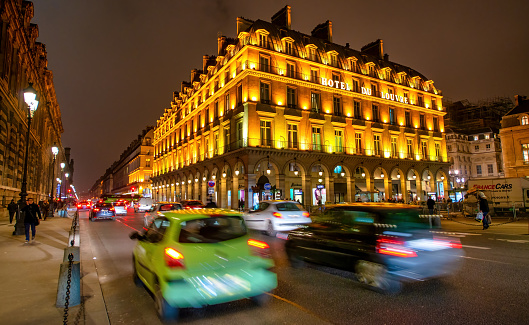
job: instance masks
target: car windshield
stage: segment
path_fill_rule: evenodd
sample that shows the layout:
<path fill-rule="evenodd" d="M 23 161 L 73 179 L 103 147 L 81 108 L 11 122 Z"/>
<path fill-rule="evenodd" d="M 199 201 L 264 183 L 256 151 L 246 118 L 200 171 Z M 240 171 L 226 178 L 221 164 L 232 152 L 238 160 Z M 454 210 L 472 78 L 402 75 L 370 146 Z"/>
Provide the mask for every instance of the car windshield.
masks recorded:
<path fill-rule="evenodd" d="M 214 243 L 234 239 L 246 235 L 247 230 L 242 218 L 238 216 L 220 216 L 218 217 L 212 217 L 205 219 L 198 219 L 185 221 L 181 223 L 181 229 L 178 240 L 181 243 Z"/>
<path fill-rule="evenodd" d="M 303 207 L 298 203 L 290 202 L 287 202 L 283 203 L 278 203 L 276 206 L 278 211 L 304 211 Z"/>
<path fill-rule="evenodd" d="M 422 229 L 430 227 L 430 223 L 428 215 L 421 215 L 419 209 L 402 209 L 400 210 L 390 210 L 383 214 L 383 223 L 394 224 L 401 228 L 408 229 Z"/>
<path fill-rule="evenodd" d="M 202 203 L 198 201 L 188 201 L 190 202 L 185 202 L 186 205 L 191 206 L 202 205 Z"/>
<path fill-rule="evenodd" d="M 177 210 L 181 209 L 179 205 L 175 204 L 161 204 L 159 208 L 159 211 L 166 211 Z"/>
<path fill-rule="evenodd" d="M 429 219 L 420 215 L 420 210 L 418 209 L 407 208 L 403 209 L 376 209 L 376 208 L 367 210 L 348 207 L 339 207 L 325 210 L 321 215 L 313 216 L 313 221 L 319 223 L 323 223 L 336 226 L 340 224 L 352 225 L 359 224 L 368 224 L 379 223 L 396 225 L 400 229 L 420 229 L 429 228 Z"/>

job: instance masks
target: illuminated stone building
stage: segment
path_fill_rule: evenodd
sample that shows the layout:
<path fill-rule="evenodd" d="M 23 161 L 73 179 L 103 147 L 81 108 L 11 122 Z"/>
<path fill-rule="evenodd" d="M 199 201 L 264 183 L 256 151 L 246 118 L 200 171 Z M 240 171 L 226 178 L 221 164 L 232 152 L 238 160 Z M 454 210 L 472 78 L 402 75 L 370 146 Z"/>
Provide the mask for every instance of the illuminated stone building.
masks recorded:
<path fill-rule="evenodd" d="M 501 121 L 502 128 L 500 130 L 500 136 L 503 148 L 502 152 L 505 169 L 505 177 L 529 177 L 529 101 L 526 96 L 517 95 L 515 98 L 516 106 L 503 117 Z"/>
<path fill-rule="evenodd" d="M 413 199 L 423 200 L 430 193 L 443 197 L 448 184 L 448 161 L 444 136 L 442 96 L 431 80 L 414 70 L 390 61 L 388 55 L 383 53 L 383 41 L 379 40 L 365 46 L 359 51 L 332 42 L 333 32 L 331 21 L 318 25 L 309 36 L 291 29 L 291 8 L 287 6 L 272 17 L 272 22 L 237 18 L 237 38 L 218 37 L 218 52 L 216 56 L 204 56 L 202 70 L 192 69 L 190 81 L 182 83 L 180 91 L 174 93 L 171 105 L 158 120 L 154 135 L 155 157 L 153 183 L 153 193 L 156 200 L 200 199 L 204 202 L 214 200 L 218 206 L 237 208 L 241 199 L 247 208 L 266 198 L 296 199 L 308 206 L 318 203 L 398 198 L 407 202 Z"/>
<path fill-rule="evenodd" d="M 89 193 L 92 198 L 97 198 L 103 195 L 113 195 L 128 194 L 139 195 L 145 197 L 152 197 L 151 180 L 150 180 L 153 170 L 153 157 L 154 153 L 153 146 L 153 127 L 149 126 L 138 136 L 120 156 L 119 160 L 115 161 L 95 183 L 90 190 Z"/>
<path fill-rule="evenodd" d="M 23 97 L 23 91 L 30 83 L 37 92 L 38 107 L 32 119 L 30 129 L 27 180 L 28 197 L 34 198 L 36 202 L 48 198 L 50 194 L 57 195 L 58 191 L 57 182 L 52 182 L 52 175 L 56 178 L 61 178 L 61 173 L 68 172 L 70 176 L 63 184 L 71 184 L 73 173 L 73 161 L 69 156 L 69 148 L 62 148 L 61 135 L 64 131 L 54 86 L 52 71 L 47 69 L 47 54 L 45 45 L 36 41 L 39 35 L 39 27 L 31 22 L 34 15 L 33 2 L 18 0 L 1 0 L 0 5 L 0 170 L 0 206 L 4 207 L 12 199 L 18 200 L 22 182 L 28 124 L 28 109 Z M 57 146 L 60 150 L 53 165 L 52 146 Z M 67 165 L 62 171 L 59 167 L 62 162 Z"/>

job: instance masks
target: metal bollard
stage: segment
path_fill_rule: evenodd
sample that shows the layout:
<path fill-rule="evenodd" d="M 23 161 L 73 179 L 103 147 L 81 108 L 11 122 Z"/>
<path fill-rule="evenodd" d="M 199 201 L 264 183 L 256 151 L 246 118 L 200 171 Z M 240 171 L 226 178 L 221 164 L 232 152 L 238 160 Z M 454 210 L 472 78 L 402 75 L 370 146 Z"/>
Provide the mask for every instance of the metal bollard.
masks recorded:
<path fill-rule="evenodd" d="M 71 261 L 61 264 L 58 285 L 56 304 L 56 307 L 60 308 L 65 307 L 65 302 L 68 301 L 68 306 L 75 306 L 81 304 L 81 296 L 80 273 L 80 263 Z"/>

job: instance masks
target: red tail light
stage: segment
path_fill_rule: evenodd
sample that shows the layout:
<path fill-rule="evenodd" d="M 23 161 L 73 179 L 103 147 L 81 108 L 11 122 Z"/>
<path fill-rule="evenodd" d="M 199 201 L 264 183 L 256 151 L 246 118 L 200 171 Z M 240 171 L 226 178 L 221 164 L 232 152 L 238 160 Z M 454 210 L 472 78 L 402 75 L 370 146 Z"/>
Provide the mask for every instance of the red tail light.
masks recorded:
<path fill-rule="evenodd" d="M 377 253 L 381 254 L 394 256 L 407 258 L 412 257 L 417 257 L 417 253 L 415 251 L 404 246 L 404 242 L 396 239 L 384 237 L 377 238 L 377 244 L 376 249 Z"/>
<path fill-rule="evenodd" d="M 165 254 L 164 254 L 166 265 L 170 267 L 180 268 L 184 268 L 184 266 L 183 261 L 184 257 L 181 253 L 174 249 L 169 247 L 165 248 Z"/>
<path fill-rule="evenodd" d="M 115 209 L 113 207 L 108 210 L 113 211 L 115 210 Z"/>
<path fill-rule="evenodd" d="M 98 208 L 94 208 L 94 212 L 95 210 L 96 212 L 101 210 Z"/>
<path fill-rule="evenodd" d="M 281 213 L 277 212 L 275 212 L 274 211 L 273 216 L 277 218 L 282 218 L 282 217 Z"/>
<path fill-rule="evenodd" d="M 77 207 L 80 208 L 81 206 L 81 204 L 78 204 Z"/>
<path fill-rule="evenodd" d="M 254 255 L 259 256 L 266 258 L 271 258 L 270 254 L 269 245 L 265 242 L 260 241 L 252 239 L 249 239 L 247 242 L 251 249 L 251 253 Z"/>
<path fill-rule="evenodd" d="M 303 212 L 302 216 L 303 214 L 303 216 L 308 218 L 310 215 L 308 212 Z"/>

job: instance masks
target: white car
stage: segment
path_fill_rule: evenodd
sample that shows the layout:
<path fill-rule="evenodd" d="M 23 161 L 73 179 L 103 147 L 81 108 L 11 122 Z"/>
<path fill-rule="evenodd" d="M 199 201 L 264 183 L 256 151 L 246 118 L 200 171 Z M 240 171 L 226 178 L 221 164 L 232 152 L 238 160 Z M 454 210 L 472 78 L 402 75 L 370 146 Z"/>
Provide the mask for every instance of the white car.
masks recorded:
<path fill-rule="evenodd" d="M 244 214 L 245 221 L 248 228 L 256 230 L 264 231 L 270 236 L 276 236 L 277 232 L 288 231 L 298 228 L 302 225 L 311 223 L 311 219 L 309 213 L 304 209 L 302 205 L 294 201 L 273 200 L 260 202 L 257 210 L 250 211 Z"/>
<path fill-rule="evenodd" d="M 141 212 L 152 211 L 153 205 L 153 200 L 150 198 L 140 198 L 140 200 L 135 205 L 135 209 L 134 207 L 135 212 Z"/>
<path fill-rule="evenodd" d="M 115 215 L 127 215 L 127 206 L 125 202 L 114 202 L 113 204 L 115 212 Z"/>
<path fill-rule="evenodd" d="M 150 212 L 146 212 L 144 216 L 144 225 L 146 228 L 149 227 L 151 222 L 158 216 L 164 216 L 164 212 L 179 210 L 180 210 L 184 209 L 180 203 L 172 202 L 168 202 L 166 203 L 158 203 L 154 205 L 154 209 Z"/>

